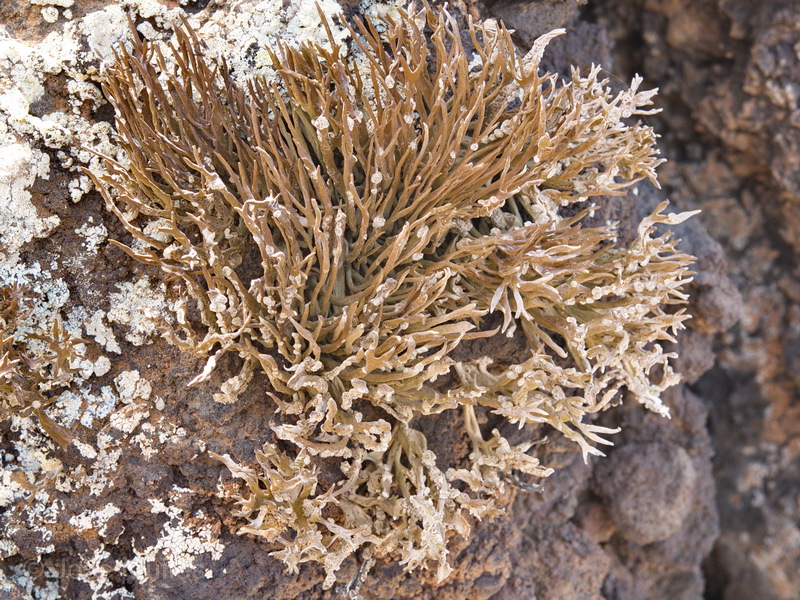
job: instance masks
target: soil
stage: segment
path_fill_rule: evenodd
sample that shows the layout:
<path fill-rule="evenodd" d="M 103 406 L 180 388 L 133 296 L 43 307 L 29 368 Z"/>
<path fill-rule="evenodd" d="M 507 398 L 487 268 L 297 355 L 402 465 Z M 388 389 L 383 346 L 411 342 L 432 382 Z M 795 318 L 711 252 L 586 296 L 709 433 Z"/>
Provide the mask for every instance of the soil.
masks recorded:
<path fill-rule="evenodd" d="M 622 86 L 638 72 L 648 88 L 659 87 L 659 114 L 647 118 L 661 136 L 659 145 L 667 162 L 659 171 L 662 190 L 640 186 L 640 193 L 603 204 L 596 218 L 618 220 L 623 235 L 665 197 L 679 210 L 703 209 L 701 215 L 675 228 L 684 249 L 698 257 L 690 290 L 692 318 L 674 350 L 685 382 L 665 395 L 673 417 L 664 419 L 629 401 L 601 416 L 600 424 L 623 427 L 607 457 L 584 462 L 572 446 L 554 436 L 540 451 L 542 463 L 558 468 L 539 492 L 519 490 L 509 496 L 505 515 L 476 524 L 469 540 L 454 540 L 450 556 L 454 572 L 444 584 L 435 587 L 430 573 L 405 574 L 400 565 L 379 561 L 362 590 L 364 599 L 508 600 L 647 599 L 792 600 L 800 588 L 800 196 L 800 4 L 743 0 L 503 0 L 468 3 L 476 15 L 501 19 L 512 29 L 523 53 L 539 35 L 560 26 L 569 32 L 549 44 L 544 67 L 566 75 L 571 64 L 586 68 L 597 61 L 605 67 L 612 86 Z M 113 386 L 120 375 L 134 369 L 152 385 L 153 399 L 136 398 L 124 407 L 155 452 L 127 442 L 125 430 L 103 418 L 79 433 L 82 441 L 118 454 L 99 494 L 75 495 L 54 486 L 36 495 L 38 505 L 60 507 L 54 522 L 24 499 L 0 510 L 0 525 L 18 551 L 1 562 L 7 580 L 0 598 L 134 598 L 138 600 L 317 599 L 342 597 L 334 590 L 322 591 L 323 570 L 308 564 L 295 576 L 267 553 L 275 548 L 262 540 L 236 534 L 230 504 L 220 497 L 221 481 L 233 486 L 225 468 L 207 455 L 210 450 L 246 463 L 268 434 L 272 412 L 258 375 L 236 404 L 215 403 L 213 395 L 236 370 L 235 358 L 221 365 L 207 383 L 187 387 L 204 364 L 160 338 L 145 346 L 126 341 L 124 326 L 112 324 L 122 351 L 107 373 L 93 380 L 92 387 Z M 23 261 L 57 262 L 70 287 L 70 300 L 91 310 L 109 310 L 108 298 L 120 281 L 165 280 L 161 273 L 137 263 L 109 243 L 89 257 L 74 230 L 90 216 L 107 227 L 110 240 L 126 238 L 95 192 L 73 205 L 57 178 L 47 181 L 38 180 L 31 191 L 40 216 L 59 215 L 62 227 L 23 248 Z M 0 6 L 0 22 L 16 38 L 40 38 L 49 31 L 38 19 L 39 8 L 19 0 Z M 446 413 L 428 421 L 434 451 L 444 463 L 456 463 L 469 451 L 461 428 L 451 425 Z M 111 504 L 120 509 L 103 524 L 86 530 L 70 525 L 70 518 Z M 501 361 L 521 352 L 520 341 L 503 337 L 482 342 L 481 350 Z M 72 446 L 54 453 L 70 470 L 97 465 Z M 138 564 L 135 559 L 174 529 L 176 543 L 199 544 L 154 553 Z M 54 111 L 64 86 L 54 79 L 41 112 Z M 188 12 L 226 10 L 223 3 L 198 1 L 187 5 Z M 0 425 L 2 451 L 8 453 L 20 433 Z M 342 584 L 354 576 L 358 567 L 354 558 L 341 571 Z M 348 15 L 357 13 L 359 2 L 343 1 Z M 163 410 L 152 406 L 156 395 L 165 401 Z M 163 498 L 168 508 L 162 511 L 151 499 Z M 108 118 L 101 108 L 92 118 Z"/>

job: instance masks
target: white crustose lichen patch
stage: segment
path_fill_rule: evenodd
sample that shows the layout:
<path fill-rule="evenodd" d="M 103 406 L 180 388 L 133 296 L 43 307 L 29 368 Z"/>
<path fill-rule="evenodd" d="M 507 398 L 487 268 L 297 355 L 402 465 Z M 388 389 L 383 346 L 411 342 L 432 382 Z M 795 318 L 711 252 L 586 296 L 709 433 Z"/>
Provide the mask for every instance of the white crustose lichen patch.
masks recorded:
<path fill-rule="evenodd" d="M 149 381 L 142 378 L 137 370 L 130 370 L 120 373 L 115 379 L 115 385 L 120 398 L 125 404 L 138 400 L 145 400 L 149 399 L 152 391 L 152 387 Z"/>
<path fill-rule="evenodd" d="M 134 345 L 141 346 L 151 342 L 165 323 L 173 318 L 166 299 L 164 285 L 153 287 L 150 283 L 150 279 L 146 276 L 133 283 L 127 282 L 118 285 L 119 292 L 110 294 L 111 309 L 107 313 L 108 320 L 125 326 L 126 330 L 125 339 Z"/>
<path fill-rule="evenodd" d="M 206 519 L 202 511 L 197 511 L 192 517 L 194 523 L 190 524 L 181 516 L 181 509 L 165 504 L 161 499 L 150 499 L 152 513 L 167 515 L 168 520 L 163 526 L 155 544 L 142 550 L 134 549 L 134 558 L 117 565 L 126 568 L 141 584 L 149 580 L 148 565 L 161 559 L 165 561 L 171 575 L 178 575 L 192 569 L 198 568 L 197 559 L 200 555 L 208 554 L 212 560 L 219 560 L 225 547 L 220 540 L 215 537 L 212 531 L 212 522 L 198 523 Z M 173 488 L 176 492 L 191 494 L 191 490 L 178 488 Z"/>
<path fill-rule="evenodd" d="M 29 189 L 37 177 L 42 178 L 49 178 L 49 160 L 47 155 L 33 149 L 27 144 L 0 141 L 0 261 L 3 257 L 3 253 L 12 254 L 18 252 L 23 245 L 38 237 L 44 237 L 60 224 L 60 219 L 55 215 L 42 217 L 32 203 Z M 4 96 L 0 96 L 0 110 L 3 106 Z"/>
<path fill-rule="evenodd" d="M 84 247 L 88 253 L 92 255 L 97 254 L 98 248 L 107 239 L 108 232 L 105 226 L 101 222 L 98 226 L 94 224 L 94 220 L 91 216 L 88 222 L 79 227 L 75 232 L 85 238 Z"/>
<path fill-rule="evenodd" d="M 81 531 L 97 530 L 98 534 L 102 537 L 106 536 L 108 521 L 114 516 L 121 513 L 121 509 L 111 503 L 107 503 L 103 508 L 94 510 L 87 510 L 77 515 L 70 518 L 69 524 Z"/>

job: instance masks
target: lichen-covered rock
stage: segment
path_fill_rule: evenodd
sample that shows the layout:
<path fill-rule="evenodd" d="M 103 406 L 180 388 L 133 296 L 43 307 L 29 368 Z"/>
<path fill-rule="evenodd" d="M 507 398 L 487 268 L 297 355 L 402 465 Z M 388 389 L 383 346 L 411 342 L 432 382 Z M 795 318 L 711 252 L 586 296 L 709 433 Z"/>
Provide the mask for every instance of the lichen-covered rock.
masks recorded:
<path fill-rule="evenodd" d="M 233 404 L 257 372 L 268 378 L 277 421 L 252 467 L 215 454 L 248 489 L 238 497 L 238 515 L 250 521 L 239 530 L 281 546 L 275 553 L 295 573 L 304 562 L 322 562 L 331 588 L 344 562 L 357 551 L 366 570 L 376 559 L 397 560 L 409 571 L 435 567 L 438 584 L 453 570 L 447 559 L 449 537 L 470 535 L 470 519 L 496 516 L 508 483 L 526 475 L 541 479 L 552 473 L 530 453 L 535 437 L 513 444 L 496 428 L 479 424 L 494 415 L 511 424 L 545 424 L 579 445 L 585 460 L 614 430 L 590 423 L 587 416 L 605 410 L 623 390 L 655 413 L 669 415 L 659 395 L 678 381 L 663 349 L 688 318 L 680 308 L 690 258 L 655 227 L 682 224 L 692 213 L 663 214 L 664 202 L 638 224 L 631 240 L 620 243 L 614 224 L 583 226 L 597 207 L 582 207 L 592 198 L 619 194 L 645 179 L 655 183 L 656 152 L 649 127 L 632 118 L 649 114 L 652 92 L 639 91 L 639 79 L 614 97 L 594 66 L 584 76 L 575 68 L 567 84 L 539 69 L 546 45 L 560 30 L 541 36 L 521 59 L 502 24 L 465 22 L 463 34 L 454 13 L 413 5 L 393 18 L 345 28 L 355 47 L 344 47 L 326 22 L 328 42 L 267 52 L 278 79 L 253 78 L 245 90 L 224 63 L 209 62 L 195 29 L 179 30 L 169 52 L 177 66 L 171 73 L 159 48 L 136 37 L 108 72 L 105 86 L 128 163 L 105 157 L 105 173 L 90 173 L 108 205 L 141 248 L 123 247 L 130 256 L 180 278 L 185 286 L 170 338 L 183 349 L 209 358 L 194 383 L 206 381 L 226 354 L 235 352 L 244 361 L 240 372 L 225 382 L 217 401 Z M 441 464 L 421 427 L 431 416 L 452 411 L 462 418 L 472 453 L 458 464 Z M 528 342 L 528 357 L 507 366 L 484 354 L 467 361 L 451 357 L 461 344 L 501 334 L 512 337 L 519 328 Z M 493 332 L 482 321 L 493 313 L 503 320 Z"/>
<path fill-rule="evenodd" d="M 455 573 L 439 588 L 423 575 L 405 575 L 398 564 L 376 563 L 363 595 L 373 598 L 665 598 L 703 598 L 703 560 L 707 594 L 722 598 L 794 599 L 798 588 L 797 471 L 798 310 L 796 149 L 797 19 L 792 3 L 754 3 L 746 1 L 500 2 L 468 4 L 474 17 L 500 16 L 525 46 L 542 33 L 535 27 L 567 27 L 568 34 L 553 41 L 543 63 L 550 70 L 568 75 L 567 65 L 598 62 L 623 81 L 641 72 L 650 86 L 660 85 L 664 114 L 647 117 L 663 137 L 660 144 L 670 162 L 660 168 L 667 195 L 641 186 L 625 198 L 604 200 L 593 221 L 619 220 L 620 240 L 630 241 L 637 209 L 650 210 L 668 195 L 683 209 L 705 209 L 679 232 L 687 250 L 699 257 L 689 328 L 675 365 L 702 400 L 687 391 L 665 398 L 673 419 L 651 418 L 628 402 L 600 425 L 625 428 L 615 439 L 617 453 L 630 444 L 666 446 L 689 456 L 696 474 L 684 525 L 665 539 L 644 546 L 624 536 L 612 517 L 615 490 L 599 495 L 597 461 L 584 466 L 578 454 L 552 437 L 539 459 L 559 469 L 538 492 L 511 492 L 504 517 L 475 524 L 471 542 L 454 541 L 450 556 Z M 99 88 L 100 72 L 128 30 L 127 11 L 141 35 L 157 44 L 168 42 L 181 15 L 186 15 L 215 55 L 225 55 L 238 79 L 253 71 L 275 78 L 265 50 L 278 39 L 323 41 L 327 36 L 312 3 L 247 0 L 235 4 L 204 1 L 12 0 L 0 3 L 0 145 L 15 150 L 0 157 L 0 286 L 24 284 L 33 298 L 19 333 L 46 333 L 59 318 L 78 345 L 72 387 L 47 408 L 56 422 L 74 429 L 73 445 L 62 449 L 31 419 L 0 422 L 0 596 L 14 598 L 260 598 L 325 598 L 322 570 L 307 566 L 295 577 L 267 553 L 276 548 L 231 532 L 230 507 L 216 499 L 234 491 L 221 482 L 223 467 L 206 458 L 209 450 L 246 463 L 276 420 L 260 393 L 269 383 L 258 373 L 235 402 L 235 383 L 220 391 L 242 368 L 237 357 L 223 357 L 208 382 L 186 388 L 203 366 L 196 358 L 178 352 L 157 334 L 180 298 L 156 270 L 138 265 L 106 240 L 132 244 L 79 168 L 100 165 L 90 148 L 124 161 L 113 140 L 112 113 Z M 421 427 L 437 455 L 447 464 L 469 454 L 462 433 L 442 414 Z M 526 342 L 521 333 L 463 344 L 458 360 L 470 360 L 486 353 L 510 364 L 524 355 Z M 341 1 L 343 13 L 396 14 L 393 4 Z M 664 498 L 629 489 L 628 494 L 656 510 Z M 358 572 L 355 559 L 342 565 L 343 584 Z M 721 536 L 710 559 L 705 559 L 718 535 L 715 492 L 719 498 Z M 717 456 L 712 473 L 709 422 Z M 338 13 L 335 2 L 323 2 L 324 14 Z M 501 432 L 516 441 L 513 427 Z"/>

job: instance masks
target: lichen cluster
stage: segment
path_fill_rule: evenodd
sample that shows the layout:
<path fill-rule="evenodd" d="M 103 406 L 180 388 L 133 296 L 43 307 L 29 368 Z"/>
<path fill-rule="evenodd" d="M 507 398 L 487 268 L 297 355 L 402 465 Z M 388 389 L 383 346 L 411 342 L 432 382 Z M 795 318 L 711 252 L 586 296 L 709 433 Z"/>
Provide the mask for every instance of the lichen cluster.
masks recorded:
<path fill-rule="evenodd" d="M 613 94 L 597 67 L 564 81 L 539 71 L 539 63 L 550 33 L 522 59 L 501 23 L 466 23 L 445 11 L 412 8 L 378 24 L 354 22 L 349 48 L 337 43 L 278 48 L 272 56 L 276 78 L 253 78 L 245 88 L 237 84 L 224 63 L 210 59 L 190 28 L 177 32 L 169 63 L 158 48 L 137 38 L 108 71 L 105 91 L 115 108 L 119 141 L 130 159 L 125 165 L 107 158 L 105 174 L 94 175 L 108 205 L 135 240 L 125 251 L 185 282 L 186 297 L 179 301 L 172 340 L 186 350 L 210 358 L 196 382 L 207 380 L 223 353 L 235 353 L 244 360 L 241 372 L 224 384 L 216 400 L 233 403 L 258 369 L 267 375 L 276 423 L 250 466 L 219 457 L 246 485 L 237 512 L 249 522 L 240 529 L 280 545 L 274 554 L 294 570 L 307 560 L 323 563 L 329 587 L 344 560 L 359 550 L 363 562 L 391 555 L 408 569 L 435 567 L 438 581 L 448 576 L 448 537 L 470 534 L 470 517 L 493 516 L 508 483 L 522 473 L 541 479 L 551 472 L 530 453 L 535 439 L 517 445 L 481 424 L 487 412 L 515 424 L 548 424 L 592 455 L 612 432 L 589 419 L 626 391 L 653 411 L 667 413 L 658 396 L 677 379 L 659 342 L 671 339 L 687 317 L 681 309 L 691 261 L 656 225 L 679 223 L 689 215 L 663 215 L 664 205 L 641 223 L 631 244 L 619 246 L 614 226 L 583 226 L 596 198 L 621 194 L 643 178 L 654 182 L 658 159 L 653 131 L 634 117 L 647 113 L 654 91 L 639 91 L 637 78 L 627 90 Z M 446 411 L 461 420 L 473 450 L 463 465 L 440 465 L 419 425 L 427 416 Z M 496 364 L 490 357 L 456 361 L 452 352 L 465 341 L 522 331 L 531 346 L 528 359 L 518 364 Z M 497 330 L 485 326 L 492 312 L 503 316 Z"/>
<path fill-rule="evenodd" d="M 47 415 L 44 408 L 55 401 L 55 397 L 51 392 L 69 384 L 74 370 L 70 364 L 75 357 L 74 346 L 83 340 L 71 338 L 57 320 L 46 335 L 26 334 L 19 340 L 17 332 L 26 312 L 25 304 L 26 292 L 23 287 L 15 285 L 0 286 L 0 422 L 14 415 L 26 416 L 35 415 L 42 429 L 55 441 L 63 446 L 71 443 L 72 435 L 68 429 L 58 424 Z M 27 347 L 32 342 L 40 347 L 32 350 Z"/>

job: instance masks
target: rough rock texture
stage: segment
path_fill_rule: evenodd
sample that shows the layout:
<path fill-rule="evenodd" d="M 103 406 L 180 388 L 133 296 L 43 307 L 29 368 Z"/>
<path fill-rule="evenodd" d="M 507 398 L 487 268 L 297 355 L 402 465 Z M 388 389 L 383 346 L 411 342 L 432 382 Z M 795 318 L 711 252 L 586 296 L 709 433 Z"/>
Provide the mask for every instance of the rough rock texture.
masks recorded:
<path fill-rule="evenodd" d="M 707 274 L 701 268 L 698 280 L 707 290 L 696 302 L 713 321 L 695 320 L 703 331 L 720 332 L 713 341 L 717 364 L 703 376 L 690 378 L 689 386 L 707 407 L 714 452 L 714 471 L 721 532 L 705 565 L 708 597 L 729 600 L 749 598 L 782 599 L 796 598 L 800 584 L 800 436 L 800 382 L 797 375 L 800 322 L 798 276 L 800 183 L 800 9 L 796 2 L 759 3 L 738 0 L 694 1 L 597 2 L 586 15 L 605 27 L 616 44 L 617 67 L 623 76 L 633 70 L 641 72 L 652 85 L 661 85 L 664 112 L 654 119 L 664 138 L 662 146 L 670 161 L 661 172 L 666 191 L 685 208 L 703 208 L 702 222 L 717 242 L 704 248 L 715 267 Z M 726 257 L 729 277 L 743 301 L 735 303 L 733 290 L 718 286 L 716 274 Z M 731 329 L 738 303 L 741 320 Z M 684 352 L 682 361 L 695 355 Z"/>
<path fill-rule="evenodd" d="M 566 74 L 568 64 L 603 63 L 618 86 L 637 72 L 661 91 L 662 114 L 650 118 L 663 137 L 662 191 L 647 188 L 603 206 L 595 218 L 620 220 L 622 236 L 664 196 L 682 209 L 703 208 L 703 214 L 680 227 L 684 248 L 698 257 L 688 330 L 680 338 L 678 366 L 687 383 L 667 396 L 673 418 L 667 421 L 628 403 L 603 416 L 602 425 L 623 427 L 608 457 L 584 465 L 578 452 L 555 436 L 540 452 L 543 463 L 559 468 L 540 492 L 517 491 L 503 517 L 477 524 L 470 541 L 453 540 L 453 576 L 437 589 L 427 574 L 406 575 L 397 564 L 378 563 L 362 592 L 368 598 L 503 599 L 793 599 L 800 586 L 800 264 L 800 10 L 797 3 L 732 0 L 545 0 L 469 4 L 475 15 L 500 17 L 516 32 L 523 51 L 541 33 L 563 25 L 570 33 L 551 43 L 544 66 Z M 29 419 L 0 423 L 0 598 L 128 598 L 147 599 L 334 598 L 335 591 L 321 591 L 322 572 L 314 566 L 289 575 L 262 541 L 234 535 L 222 469 L 206 452 L 228 453 L 244 463 L 261 444 L 273 414 L 257 377 L 235 405 L 213 402 L 213 393 L 238 369 L 230 357 L 206 384 L 186 388 L 203 365 L 154 334 L 156 325 L 168 317 L 175 290 L 162 274 L 133 262 L 105 240 L 126 238 L 79 170 L 94 160 L 85 147 L 113 154 L 109 109 L 97 90 L 98 67 L 124 33 L 129 10 L 144 36 L 165 37 L 183 12 L 198 20 L 215 52 L 226 55 L 235 72 L 270 72 L 260 49 L 277 35 L 297 40 L 321 34 L 310 3 L 244 1 L 233 11 L 222 2 L 14 0 L 0 5 L 0 283 L 22 282 L 38 296 L 28 326 L 42 329 L 59 313 L 74 334 L 87 339 L 74 384 L 53 407 L 61 422 L 75 422 L 78 442 L 67 450 L 56 447 Z M 465 453 L 464 438 L 442 417 L 432 426 L 438 455 Z M 514 339 L 491 340 L 482 350 L 506 357 L 520 350 Z M 342 2 L 346 14 L 387 10 L 385 4 Z M 352 560 L 340 575 L 344 584 L 357 572 Z M 336 10 L 331 0 L 322 3 L 325 12 Z"/>

